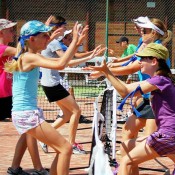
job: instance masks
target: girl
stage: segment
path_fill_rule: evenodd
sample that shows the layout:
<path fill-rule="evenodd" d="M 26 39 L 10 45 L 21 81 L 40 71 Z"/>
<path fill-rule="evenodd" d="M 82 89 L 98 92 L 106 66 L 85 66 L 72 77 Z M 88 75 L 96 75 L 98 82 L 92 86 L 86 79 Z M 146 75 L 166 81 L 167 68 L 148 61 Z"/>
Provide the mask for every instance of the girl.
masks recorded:
<path fill-rule="evenodd" d="M 16 48 L 7 45 L 12 42 L 13 42 L 14 36 L 14 27 L 15 27 L 17 23 L 9 21 L 10 20 L 4 19 L 0 19 L 0 56 L 1 60 L 0 73 L 0 79 L 1 85 L 0 83 L 1 88 L 0 95 L 3 98 L 0 98 L 1 107 L 0 110 L 0 116 L 1 114 L 3 118 L 7 117 L 11 118 L 12 100 L 12 74 L 5 72 L 4 67 L 4 63 L 11 59 L 15 54 L 16 52 Z M 32 158 L 32 161 L 35 169 L 34 171 L 38 173 L 36 174 L 48 175 L 48 173 L 42 166 L 39 156 L 37 144 L 36 139 L 35 139 L 31 136 L 26 136 L 26 134 L 23 134 L 19 139 L 16 145 L 14 158 L 13 159 L 11 167 L 8 168 L 7 173 L 9 175 L 13 175 L 17 174 L 22 175 L 29 175 L 29 173 L 25 172 L 20 166 L 21 161 L 27 147 L 26 143 L 27 141 L 29 142 L 28 147 L 28 149 Z"/>
<path fill-rule="evenodd" d="M 68 175 L 69 169 L 70 160 L 72 151 L 72 147 L 67 140 L 45 121 L 41 110 L 37 106 L 37 93 L 39 73 L 39 66 L 54 69 L 62 69 L 70 60 L 74 54 L 76 49 L 82 41 L 86 35 L 88 27 L 86 26 L 79 37 L 78 33 L 80 29 L 77 27 L 78 23 L 75 24 L 73 31 L 73 39 L 71 44 L 69 48 L 66 52 L 64 56 L 59 59 L 55 58 L 49 59 L 44 57 L 39 54 L 40 51 L 46 48 L 49 40 L 50 39 L 48 33 L 52 28 L 45 25 L 41 21 L 33 20 L 35 21 L 30 21 L 23 25 L 20 32 L 20 36 L 18 45 L 16 55 L 12 61 L 5 64 L 5 68 L 7 72 L 13 72 L 13 101 L 12 116 L 12 120 L 17 130 L 20 134 L 27 133 L 25 134 L 30 135 L 52 147 L 57 153 L 55 158 L 51 166 L 50 173 L 52 175 L 64 175 Z"/>
<path fill-rule="evenodd" d="M 51 125 L 56 129 L 58 128 L 70 120 L 69 125 L 69 141 L 71 144 L 73 148 L 73 153 L 76 154 L 86 154 L 86 151 L 77 143 L 75 141 L 77 129 L 81 113 L 81 111 L 78 105 L 73 97 L 60 83 L 62 80 L 62 78 L 57 70 L 45 68 L 41 68 L 42 75 L 41 80 L 41 84 L 44 91 L 50 103 L 52 102 L 56 102 L 56 103 L 60 108 L 63 112 L 64 117 L 60 117 Z M 63 56 L 64 56 L 65 52 L 63 51 L 61 43 L 57 40 L 56 39 L 54 40 L 48 44 L 47 48 L 41 52 L 42 55 L 46 57 L 57 57 L 58 59 Z M 75 59 L 70 61 L 69 64 L 67 61 L 67 66 L 74 66 L 84 62 L 91 59 L 95 56 L 96 56 L 100 49 L 99 47 L 98 47 L 88 54 L 90 56 L 87 56 L 81 59 Z M 66 24 L 65 19 L 59 16 L 53 16 L 53 18 L 51 21 L 50 25 L 54 27 L 52 31 L 56 30 L 58 28 L 64 28 L 65 30 L 65 26 Z M 40 143 L 44 152 L 48 152 L 48 148 L 46 144 Z M 80 27 L 81 29 L 81 25 L 79 25 Z M 64 37 L 60 38 L 63 39 Z"/>
<path fill-rule="evenodd" d="M 91 67 L 92 70 L 97 70 L 103 73 L 117 90 L 123 98 L 128 94 L 138 96 L 144 93 L 151 92 L 151 102 L 152 106 L 155 116 L 157 126 L 157 130 L 147 137 L 129 140 L 122 143 L 121 149 L 122 153 L 122 157 L 118 175 L 138 175 L 139 173 L 138 165 L 141 163 L 160 156 L 167 155 L 175 164 L 175 110 L 174 106 L 175 100 L 175 87 L 171 71 L 167 65 L 166 60 L 168 57 L 168 50 L 164 46 L 155 43 L 147 44 L 147 47 L 143 49 L 144 50 L 135 54 L 141 58 L 139 63 L 140 65 L 141 72 L 149 75 L 151 78 L 141 82 L 131 83 L 133 84 L 127 84 L 120 80 L 114 77 L 113 75 L 107 67 L 105 62 L 99 67 Z M 175 175 L 175 169 L 172 174 Z"/>

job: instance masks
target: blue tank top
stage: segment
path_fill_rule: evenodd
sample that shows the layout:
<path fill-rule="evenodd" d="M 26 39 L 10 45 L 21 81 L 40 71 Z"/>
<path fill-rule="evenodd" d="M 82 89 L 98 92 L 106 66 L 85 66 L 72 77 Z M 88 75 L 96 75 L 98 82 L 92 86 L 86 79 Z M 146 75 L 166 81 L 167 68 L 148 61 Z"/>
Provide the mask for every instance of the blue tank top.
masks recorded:
<path fill-rule="evenodd" d="M 18 72 L 18 71 L 13 73 L 13 85 L 12 89 L 13 95 L 13 106 L 12 111 L 16 111 L 31 110 L 36 110 L 37 108 L 37 95 L 38 85 L 39 73 L 39 69 L 38 67 L 28 72 Z"/>

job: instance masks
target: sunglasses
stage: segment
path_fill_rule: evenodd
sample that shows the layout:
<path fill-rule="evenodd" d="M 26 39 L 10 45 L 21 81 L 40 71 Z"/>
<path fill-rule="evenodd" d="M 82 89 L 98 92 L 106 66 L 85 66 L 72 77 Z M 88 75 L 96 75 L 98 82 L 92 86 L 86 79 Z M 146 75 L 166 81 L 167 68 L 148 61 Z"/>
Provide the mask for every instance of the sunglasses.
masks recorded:
<path fill-rule="evenodd" d="M 148 59 L 152 60 L 156 57 L 148 56 L 143 56 L 143 58 L 142 56 L 140 60 Z"/>
<path fill-rule="evenodd" d="M 145 28 L 141 28 L 142 33 L 144 34 L 148 34 L 153 30 L 151 29 Z"/>

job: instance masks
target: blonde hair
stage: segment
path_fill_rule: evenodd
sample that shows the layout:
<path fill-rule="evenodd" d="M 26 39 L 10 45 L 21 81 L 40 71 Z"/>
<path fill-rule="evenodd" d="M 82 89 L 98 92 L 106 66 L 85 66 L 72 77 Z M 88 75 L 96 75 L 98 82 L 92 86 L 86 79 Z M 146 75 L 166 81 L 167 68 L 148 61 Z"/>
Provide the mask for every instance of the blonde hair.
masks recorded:
<path fill-rule="evenodd" d="M 150 19 L 151 22 L 165 33 L 164 34 L 163 36 L 157 32 L 156 31 L 158 39 L 162 40 L 167 37 L 167 29 L 165 25 L 161 20 L 156 18 L 154 18 Z"/>
<path fill-rule="evenodd" d="M 167 37 L 162 40 L 162 45 L 165 45 L 172 40 L 173 34 L 170 30 L 167 30 Z"/>
<path fill-rule="evenodd" d="M 16 61 L 15 59 L 9 60 L 5 63 L 5 67 L 4 68 L 6 72 L 13 73 L 14 71 L 18 71 L 22 70 L 21 63 L 21 59 L 24 53 L 28 50 L 26 45 L 26 41 L 25 44 L 25 48 L 22 49 L 20 42 L 18 42 L 17 46 L 17 50 L 15 56 L 15 57 L 18 57 Z M 20 55 L 19 54 L 20 53 L 21 53 Z M 18 55 L 19 55 L 19 58 L 18 56 Z"/>

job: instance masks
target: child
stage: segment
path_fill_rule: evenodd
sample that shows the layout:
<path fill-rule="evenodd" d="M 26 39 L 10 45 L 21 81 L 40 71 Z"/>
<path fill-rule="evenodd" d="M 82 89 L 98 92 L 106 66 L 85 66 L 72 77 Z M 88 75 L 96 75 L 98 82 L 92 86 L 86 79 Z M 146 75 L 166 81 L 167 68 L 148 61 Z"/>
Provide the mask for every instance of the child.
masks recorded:
<path fill-rule="evenodd" d="M 66 52 L 64 56 L 58 59 L 57 58 L 47 59 L 39 54 L 40 51 L 45 49 L 47 45 L 50 38 L 49 37 L 48 32 L 52 30 L 52 27 L 45 26 L 42 22 L 35 20 L 34 21 L 30 21 L 23 25 L 21 29 L 19 41 L 17 48 L 17 52 L 15 58 L 10 62 L 5 64 L 5 69 L 9 72 L 13 72 L 13 101 L 12 116 L 12 120 L 17 130 L 20 134 L 27 133 L 25 134 L 30 135 L 52 147 L 57 153 L 55 158 L 51 166 L 50 173 L 51 175 L 60 174 L 68 175 L 69 171 L 69 167 L 72 151 L 72 147 L 66 139 L 54 129 L 51 125 L 44 121 L 42 110 L 37 107 L 37 93 L 39 74 L 39 66 L 52 69 L 62 69 L 72 58 L 74 54 L 76 49 L 82 41 L 86 35 L 88 27 L 86 26 L 79 37 L 78 33 L 80 29 L 77 27 L 78 23 L 75 24 L 73 31 L 73 40 L 69 48 Z"/>
<path fill-rule="evenodd" d="M 0 79 L 1 85 L 0 83 L 1 88 L 0 97 L 0 101 L 1 105 L 0 112 L 1 119 L 3 119 L 6 117 L 11 118 L 12 100 L 12 74 L 5 72 L 4 68 L 4 64 L 14 56 L 16 52 L 16 48 L 7 45 L 12 42 L 13 42 L 14 36 L 14 27 L 15 27 L 17 23 L 9 21 L 10 20 L 4 19 L 0 19 L 0 52 L 1 64 L 0 69 L 1 67 L 0 74 Z M 27 141 L 31 144 L 28 145 L 28 149 L 32 158 L 32 160 L 35 170 L 33 170 L 38 173 L 36 174 L 48 175 L 48 173 L 42 166 L 39 156 L 37 144 L 36 139 L 29 135 L 26 138 L 26 134 L 23 134 L 19 139 L 16 145 L 15 152 L 11 167 L 9 167 L 7 171 L 7 175 L 13 175 L 17 174 L 22 175 L 29 175 L 29 173 L 25 172 L 20 166 L 21 161 L 27 147 L 26 143 Z"/>
<path fill-rule="evenodd" d="M 137 56 L 141 57 L 140 64 L 141 72 L 148 74 L 151 78 L 143 81 L 130 84 L 127 84 L 116 78 L 112 74 L 107 67 L 105 62 L 99 67 L 91 67 L 91 69 L 100 71 L 106 76 L 123 98 L 128 94 L 138 96 L 144 93 L 151 92 L 151 102 L 153 110 L 155 114 L 155 118 L 157 126 L 157 130 L 147 137 L 129 140 L 122 143 L 121 150 L 123 156 L 121 162 L 118 175 L 138 175 L 139 173 L 138 165 L 141 163 L 154 158 L 165 155 L 169 157 L 174 163 L 175 161 L 175 110 L 174 106 L 175 102 L 175 87 L 174 82 L 172 78 L 172 74 L 170 69 L 166 63 L 166 59 L 168 58 L 168 50 L 163 46 L 159 44 L 154 43 L 150 43 L 144 49 L 136 54 Z M 175 175 L 175 170 L 174 170 L 172 175 Z"/>

